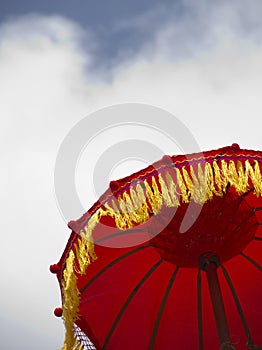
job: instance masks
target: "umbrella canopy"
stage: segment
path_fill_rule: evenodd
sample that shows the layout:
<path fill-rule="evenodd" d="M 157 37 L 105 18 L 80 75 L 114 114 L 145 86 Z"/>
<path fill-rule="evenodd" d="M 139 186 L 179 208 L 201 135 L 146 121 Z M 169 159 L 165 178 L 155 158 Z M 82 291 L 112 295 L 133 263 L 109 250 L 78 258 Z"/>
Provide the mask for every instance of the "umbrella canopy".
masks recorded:
<path fill-rule="evenodd" d="M 92 207 L 89 211 L 78 220 L 69 223 L 72 233 L 59 263 L 51 266 L 51 271 L 56 273 L 61 287 L 62 309 L 56 309 L 56 314 L 63 317 L 66 329 L 64 349 L 88 349 L 88 337 L 97 349 L 109 350 L 136 349 L 142 350 L 185 349 L 212 350 L 217 349 L 262 349 L 262 329 L 261 325 L 262 309 L 261 297 L 262 287 L 261 273 L 262 259 L 261 249 L 262 229 L 262 152 L 240 149 L 237 144 L 217 150 L 194 154 L 177 156 L 168 156 L 135 174 L 110 183 L 110 187 Z"/>

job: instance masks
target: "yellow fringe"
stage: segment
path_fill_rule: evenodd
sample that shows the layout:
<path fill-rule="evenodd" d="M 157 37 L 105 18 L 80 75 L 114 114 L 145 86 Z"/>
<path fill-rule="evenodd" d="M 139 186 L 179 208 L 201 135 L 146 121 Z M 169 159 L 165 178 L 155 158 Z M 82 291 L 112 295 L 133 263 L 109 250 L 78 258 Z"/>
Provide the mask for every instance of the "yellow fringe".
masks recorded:
<path fill-rule="evenodd" d="M 152 183 L 151 187 L 146 179 L 141 186 L 142 181 L 138 184 L 122 194 L 118 196 L 117 200 L 112 200 L 105 203 L 105 208 L 99 216 L 108 215 L 114 218 L 117 227 L 122 230 L 133 227 L 136 224 L 141 224 L 147 221 L 150 213 L 157 214 L 163 206 L 170 207 L 178 207 L 181 202 L 188 203 L 191 199 L 200 204 L 203 204 L 215 196 L 223 196 L 226 190 L 228 185 L 234 187 L 237 193 L 240 195 L 246 192 L 250 187 L 250 182 L 253 183 L 255 195 L 262 195 L 262 177 L 258 162 L 256 160 L 253 167 L 247 160 L 244 167 L 240 161 L 236 163 L 232 160 L 228 162 L 222 160 L 219 165 L 215 160 L 213 163 L 198 164 L 197 169 L 190 166 L 189 170 L 184 167 L 181 170 L 175 167 L 176 180 L 176 184 L 168 171 L 164 175 L 160 174 L 151 178 Z M 88 224 L 90 235 L 90 228 L 100 220 L 96 217 L 92 225 Z"/>
<path fill-rule="evenodd" d="M 189 194 L 188 190 L 190 190 L 191 189 L 187 188 L 185 181 L 189 180 L 187 174 L 188 176 L 188 174 L 184 167 L 183 167 L 182 171 L 184 174 L 187 180 L 184 181 L 184 180 L 180 171 L 178 168 L 175 168 L 177 177 L 178 186 L 180 190 L 180 193 L 179 193 L 182 199 L 182 202 L 188 203 L 189 201 Z"/>
<path fill-rule="evenodd" d="M 262 194 L 262 177 L 259 166 L 258 161 L 255 160 L 255 162 L 254 169 L 248 161 L 245 162 L 246 171 L 251 179 L 252 182 L 254 186 L 255 192 L 255 193 L 257 196 L 261 196 Z"/>
<path fill-rule="evenodd" d="M 177 168 L 166 172 L 165 175 L 152 176 L 150 186 L 148 181 L 144 180 L 124 192 L 115 199 L 110 199 L 92 215 L 86 227 L 80 232 L 80 236 L 75 245 L 75 253 L 71 250 L 67 259 L 62 281 L 63 297 L 63 317 L 66 329 L 65 340 L 63 350 L 82 350 L 83 348 L 80 342 L 76 338 L 74 334 L 74 323 L 78 318 L 79 302 L 79 294 L 75 272 L 84 274 L 88 265 L 96 258 L 92 234 L 93 230 L 99 222 L 102 216 L 109 216 L 113 218 L 118 229 L 123 230 L 133 227 L 137 224 L 144 224 L 149 218 L 150 214 L 156 214 L 164 207 L 178 207 L 181 202 L 188 203 L 192 198 L 196 203 L 203 204 L 210 200 L 215 196 L 223 196 L 228 186 L 229 185 L 235 188 L 236 192 L 240 195 L 244 193 L 253 186 L 254 192 L 257 196 L 262 196 L 262 176 L 258 161 L 255 160 L 252 166 L 247 159 L 244 165 L 240 162 L 228 161 L 223 160 L 219 162 L 199 164 L 197 168 L 192 166 L 188 169 L 184 167 L 181 170 Z M 169 173 L 174 170 L 174 177 Z M 172 179 L 176 177 L 176 182 Z"/>
<path fill-rule="evenodd" d="M 74 347 L 70 348 L 65 342 L 62 348 L 60 349 L 63 350 L 84 350 L 84 346 L 81 342 L 81 341 L 75 338 L 74 340 L 74 344 L 72 346 Z"/>
<path fill-rule="evenodd" d="M 85 229 L 80 231 L 80 237 L 75 245 L 75 253 L 71 249 L 65 264 L 65 268 L 63 274 L 62 286 L 63 298 L 63 315 L 62 315 L 66 329 L 64 343 L 62 350 L 84 350 L 80 340 L 77 339 L 74 332 L 74 323 L 79 317 L 79 302 L 80 304 L 79 292 L 77 286 L 77 278 L 75 272 L 82 274 L 84 274 L 88 265 L 97 258 L 94 250 L 94 246 L 92 232 L 99 221 L 104 212 L 99 208 L 96 213 L 90 218 L 89 225 L 84 228 Z"/>
<path fill-rule="evenodd" d="M 79 317 L 78 313 L 79 307 L 79 293 L 77 287 L 77 280 L 74 269 L 75 255 L 73 251 L 71 250 L 68 257 L 66 261 L 66 266 L 63 273 L 62 287 L 63 293 L 63 315 L 62 315 L 64 322 L 66 331 L 65 334 L 64 346 L 63 346 L 62 350 L 67 350 L 76 349 L 76 347 L 79 343 L 75 336 L 74 331 L 74 323 Z"/>
<path fill-rule="evenodd" d="M 136 189 L 132 188 L 131 187 L 130 193 L 131 199 L 134 206 L 135 216 L 134 222 L 145 222 L 148 220 L 149 216 L 148 207 L 146 201 L 146 197 L 144 193 L 144 191 L 140 183 L 136 184 Z"/>
<path fill-rule="evenodd" d="M 144 182 L 146 190 L 146 196 L 150 205 L 151 212 L 155 214 L 157 214 L 162 204 L 162 199 L 159 192 L 154 178 L 154 181 L 152 181 L 152 189 L 146 180 Z"/>
<path fill-rule="evenodd" d="M 217 163 L 218 162 L 213 162 L 213 167 L 215 176 L 215 180 L 214 181 L 218 189 L 218 192 L 217 192 L 219 196 L 223 196 L 224 193 L 226 189 L 227 184 L 227 180 L 225 176 L 222 174 L 224 174 L 223 170 L 226 171 L 223 160 L 222 162 L 222 166 L 224 166 L 220 169 Z"/>
<path fill-rule="evenodd" d="M 228 161 L 222 160 L 219 165 L 215 160 L 211 165 L 210 163 L 198 164 L 197 168 L 190 166 L 188 170 L 185 166 L 181 170 L 175 167 L 176 184 L 168 171 L 163 175 L 159 173 L 158 176 L 151 176 L 151 187 L 147 180 L 142 181 L 122 194 L 118 196 L 117 200 L 113 200 L 109 201 L 104 204 L 105 209 L 100 212 L 99 216 L 108 215 L 113 218 L 117 227 L 122 230 L 133 227 L 136 224 L 141 224 L 147 221 L 150 213 L 157 214 L 163 206 L 170 207 L 178 207 L 181 202 L 188 203 L 191 199 L 200 204 L 203 204 L 215 196 L 223 196 L 228 186 L 229 185 L 235 188 L 236 192 L 240 195 L 246 192 L 250 187 L 250 182 L 254 187 L 254 191 L 257 196 L 262 195 L 262 177 L 258 161 L 254 161 L 253 167 L 247 159 L 244 166 L 241 162 Z M 97 216 L 93 223 L 88 224 L 90 235 L 90 226 L 94 226 L 99 220 Z"/>
<path fill-rule="evenodd" d="M 179 199 L 179 195 L 176 189 L 176 186 L 169 172 L 167 172 L 166 177 L 166 179 L 167 189 L 170 196 L 171 202 L 171 207 L 178 207 L 180 204 Z"/>
<path fill-rule="evenodd" d="M 77 272 L 81 274 L 84 274 L 86 270 L 86 267 L 93 261 L 97 259 L 96 255 L 94 251 L 94 245 L 93 238 L 92 234 L 93 230 L 99 221 L 103 213 L 102 209 L 101 208 L 96 211 L 96 212 L 91 218 L 88 225 L 82 230 L 80 232 L 80 237 L 77 241 L 77 243 L 75 247 L 75 253 L 78 263 L 78 268 L 77 270 L 75 266 L 76 273 Z"/>

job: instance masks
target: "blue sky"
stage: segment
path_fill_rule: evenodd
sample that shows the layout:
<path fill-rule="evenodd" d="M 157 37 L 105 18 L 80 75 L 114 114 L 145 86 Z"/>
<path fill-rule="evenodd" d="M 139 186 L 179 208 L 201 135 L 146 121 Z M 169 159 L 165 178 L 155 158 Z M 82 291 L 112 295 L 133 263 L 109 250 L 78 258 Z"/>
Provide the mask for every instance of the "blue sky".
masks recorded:
<path fill-rule="evenodd" d="M 2 171 L 1 175 L 2 251 L 0 259 L 3 268 L 1 285 L 0 320 L 1 345 L 6 344 L 6 349 L 33 349 L 38 341 L 38 349 L 59 349 L 63 339 L 63 328 L 61 320 L 52 316 L 53 309 L 61 303 L 57 281 L 48 271 L 49 264 L 56 262 L 63 250 L 70 233 L 57 205 L 54 189 L 54 167 L 59 148 L 63 140 L 70 131 L 82 118 L 104 107 L 127 102 L 148 104 L 161 108 L 173 114 L 188 128 L 203 150 L 215 148 L 237 142 L 244 148 L 262 149 L 261 136 L 262 92 L 262 4 L 261 0 L 204 1 L 183 0 L 173 1 L 60 1 L 11 1 L 1 2 L 0 27 L 0 105 L 1 125 L 0 134 Z M 85 210 L 95 201 L 98 195 L 94 190 L 93 170 L 101 156 L 113 145 L 131 138 L 157 145 L 164 153 L 175 153 L 179 151 L 177 145 L 167 140 L 163 134 L 141 128 L 130 129 L 123 127 L 116 132 L 104 130 L 88 144 L 78 162 L 75 187 Z M 136 170 L 129 162 L 128 172 Z M 119 173 L 112 171 L 110 176 L 117 177 Z M 117 164 L 111 164 L 115 170 Z"/>
<path fill-rule="evenodd" d="M 154 0 L 148 1 L 129 1 L 125 0 L 121 1 L 117 0 L 107 1 L 100 0 L 96 1 L 89 1 L 81 0 L 74 4 L 70 1 L 63 1 L 62 7 L 60 1 L 22 1 L 20 2 L 11 0 L 2 4 L 1 9 L 0 20 L 6 20 L 30 13 L 45 15 L 56 14 L 62 16 L 79 24 L 85 30 L 92 33 L 98 43 L 96 50 L 96 56 L 101 64 L 105 63 L 106 58 L 113 61 L 120 53 L 124 49 L 133 51 L 137 50 L 144 40 L 150 37 L 150 33 L 154 26 L 154 22 L 147 23 L 148 27 L 141 30 L 134 30 L 128 26 L 120 28 L 121 24 L 131 21 L 135 18 L 151 12 L 157 12 L 155 19 L 162 17 L 169 7 L 174 8 L 179 16 L 183 14 L 183 7 L 180 2 L 167 0 L 161 2 Z"/>

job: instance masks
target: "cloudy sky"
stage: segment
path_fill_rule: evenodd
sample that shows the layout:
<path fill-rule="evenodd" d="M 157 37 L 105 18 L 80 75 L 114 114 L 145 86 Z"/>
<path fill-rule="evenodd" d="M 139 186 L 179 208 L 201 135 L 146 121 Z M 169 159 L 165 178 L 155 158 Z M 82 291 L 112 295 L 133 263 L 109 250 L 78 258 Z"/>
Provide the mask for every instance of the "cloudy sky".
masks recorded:
<path fill-rule="evenodd" d="M 57 281 L 49 272 L 49 265 L 58 261 L 70 233 L 66 225 L 67 220 L 56 197 L 56 189 L 54 185 L 54 170 L 60 146 L 75 125 L 83 119 L 105 107 L 126 103 L 142 103 L 160 108 L 174 115 L 190 132 L 202 151 L 238 142 L 243 148 L 262 149 L 261 128 L 262 104 L 262 2 L 258 0 L 207 1 L 199 0 L 130 1 L 124 0 L 98 1 L 80 0 L 74 2 L 67 0 L 62 2 L 26 0 L 1 1 L 0 24 L 0 104 L 1 126 L 0 130 L 1 156 L 1 213 L 2 223 L 0 329 L 2 346 L 7 350 L 58 349 L 62 343 L 64 331 L 61 320 L 53 317 L 53 309 L 61 304 Z M 177 153 L 177 143 L 171 144 L 167 134 L 158 129 L 157 136 L 153 119 L 151 128 L 132 125 L 131 130 L 127 125 L 95 134 L 79 158 L 75 187 L 84 209 L 88 209 L 96 197 L 92 175 L 98 158 L 116 143 L 131 139 L 160 146 L 162 152 Z M 147 160 L 135 155 L 128 164 L 130 172 Z M 111 172 L 112 176 L 117 174 L 116 168 L 124 159 L 118 159 Z M 98 127 L 94 117 L 90 122 L 90 131 Z M 171 134 L 179 139 L 179 130 L 172 130 Z M 72 208 L 72 219 L 77 219 Z"/>

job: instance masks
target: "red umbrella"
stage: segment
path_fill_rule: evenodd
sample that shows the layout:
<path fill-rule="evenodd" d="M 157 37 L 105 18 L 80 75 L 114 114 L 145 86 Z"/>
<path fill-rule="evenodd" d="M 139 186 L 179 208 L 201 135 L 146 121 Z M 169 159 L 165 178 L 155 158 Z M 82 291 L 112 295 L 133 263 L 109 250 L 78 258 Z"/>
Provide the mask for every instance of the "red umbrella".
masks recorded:
<path fill-rule="evenodd" d="M 139 172 L 120 180 L 111 182 L 110 187 L 92 207 L 89 211 L 78 220 L 69 223 L 72 233 L 64 252 L 58 264 L 51 266 L 51 271 L 57 273 L 62 293 L 62 309 L 56 309 L 56 314 L 63 317 L 66 329 L 64 349 L 91 349 L 88 337 L 97 349 L 110 350 L 136 349 L 140 350 L 193 349 L 205 350 L 228 349 L 262 349 L 261 255 L 262 221 L 262 152 L 240 149 L 237 144 L 217 150 L 183 156 L 168 156 Z"/>

